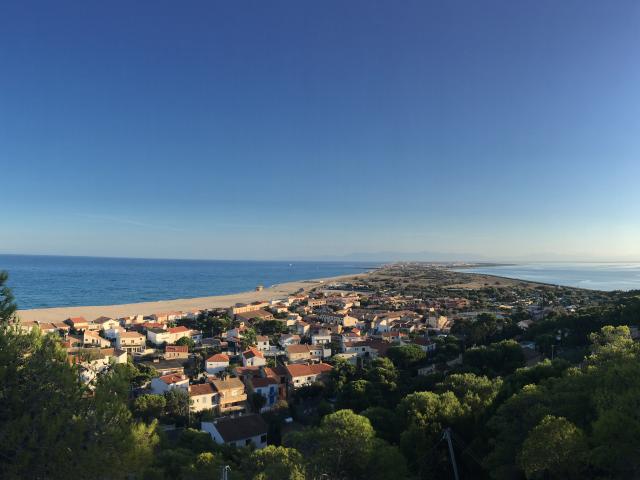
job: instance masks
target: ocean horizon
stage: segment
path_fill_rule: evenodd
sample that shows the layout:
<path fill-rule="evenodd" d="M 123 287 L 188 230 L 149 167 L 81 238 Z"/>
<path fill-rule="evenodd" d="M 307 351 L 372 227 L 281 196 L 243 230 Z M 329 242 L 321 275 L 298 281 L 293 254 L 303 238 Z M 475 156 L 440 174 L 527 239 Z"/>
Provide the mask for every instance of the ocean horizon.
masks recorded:
<path fill-rule="evenodd" d="M 372 262 L 218 260 L 162 259 L 68 256 L 0 254 L 0 270 L 6 270 L 9 274 L 8 286 L 12 289 L 20 310 L 41 308 L 112 305 L 232 294 L 253 290 L 259 285 L 266 287 L 287 282 L 361 273 L 378 267 L 382 263 Z"/>

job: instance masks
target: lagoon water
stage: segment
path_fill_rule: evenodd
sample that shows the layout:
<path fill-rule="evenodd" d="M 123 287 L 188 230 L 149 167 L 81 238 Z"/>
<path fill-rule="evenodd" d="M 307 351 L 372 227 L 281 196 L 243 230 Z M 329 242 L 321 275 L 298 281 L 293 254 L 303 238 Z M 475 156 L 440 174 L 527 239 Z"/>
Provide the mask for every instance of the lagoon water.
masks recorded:
<path fill-rule="evenodd" d="M 379 265 L 372 263 L 346 262 L 299 262 L 170 260 L 48 256 L 0 255 L 0 270 L 9 271 L 9 285 L 13 291 L 20 309 L 27 309 L 63 306 L 108 305 L 229 294 L 252 290 L 258 285 L 268 286 L 292 281 L 361 273 Z"/>
<path fill-rule="evenodd" d="M 539 263 L 478 267 L 463 269 L 459 269 L 460 272 L 478 273 L 494 275 L 537 282 L 604 291 L 622 290 L 624 291 L 640 289 L 640 263 L 568 263 Z"/>

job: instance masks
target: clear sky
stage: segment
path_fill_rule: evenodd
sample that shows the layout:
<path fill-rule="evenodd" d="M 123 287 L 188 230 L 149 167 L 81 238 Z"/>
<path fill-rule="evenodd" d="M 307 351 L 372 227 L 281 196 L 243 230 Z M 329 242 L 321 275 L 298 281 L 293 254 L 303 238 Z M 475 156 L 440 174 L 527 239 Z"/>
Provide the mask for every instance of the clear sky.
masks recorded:
<path fill-rule="evenodd" d="M 359 252 L 434 252 L 490 258 L 640 258 L 640 2 L 588 0 L 421 1 L 215 1 L 40 1 L 6 0 L 0 8 L 0 253 L 29 253 L 187 258 L 290 258 L 336 256 Z"/>

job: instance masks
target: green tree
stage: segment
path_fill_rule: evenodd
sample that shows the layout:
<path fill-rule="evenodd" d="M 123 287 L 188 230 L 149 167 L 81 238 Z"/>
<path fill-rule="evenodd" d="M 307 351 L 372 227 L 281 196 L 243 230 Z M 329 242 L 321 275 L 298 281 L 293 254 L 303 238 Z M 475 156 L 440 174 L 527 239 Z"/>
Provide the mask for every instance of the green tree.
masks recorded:
<path fill-rule="evenodd" d="M 166 405 L 166 413 L 180 423 L 184 423 L 189 414 L 190 404 L 189 394 L 185 389 L 179 388 L 173 388 L 164 394 Z"/>
<path fill-rule="evenodd" d="M 247 458 L 245 469 L 252 480 L 306 480 L 304 460 L 300 452 L 292 448 L 280 447 L 270 445 L 263 449 L 255 451 Z"/>
<path fill-rule="evenodd" d="M 395 366 L 391 360 L 387 358 L 376 358 L 371 364 L 366 375 L 368 380 L 377 387 L 377 389 L 387 396 L 397 389 L 398 372 Z"/>
<path fill-rule="evenodd" d="M 271 336 L 276 334 L 285 333 L 289 330 L 288 329 L 285 322 L 280 321 L 276 320 L 265 320 L 263 321 L 257 321 L 253 326 L 260 335 L 264 335 Z"/>
<path fill-rule="evenodd" d="M 220 318 L 215 318 L 211 320 L 209 326 L 212 336 L 216 337 L 220 335 L 224 332 L 230 329 L 232 325 L 232 321 L 225 317 Z"/>
<path fill-rule="evenodd" d="M 453 393 L 458 398 L 462 405 L 466 408 L 475 416 L 482 414 L 493 402 L 501 389 L 502 383 L 502 379 L 490 379 L 485 376 L 480 376 L 470 373 L 464 374 L 454 374 L 450 375 L 442 382 L 437 385 L 437 389 L 442 392 L 449 391 Z"/>
<path fill-rule="evenodd" d="M 595 332 L 590 335 L 590 339 L 592 344 L 592 352 L 588 360 L 592 363 L 604 362 L 612 359 L 616 359 L 622 357 L 631 357 L 638 354 L 638 347 L 631 337 L 629 326 L 619 326 L 615 327 L 610 325 L 602 327 L 599 332 Z"/>
<path fill-rule="evenodd" d="M 188 337 L 184 336 L 186 337 L 182 337 L 175 342 L 176 345 L 183 346 L 187 346 L 190 352 L 193 351 L 193 350 L 195 346 L 195 342 L 192 338 Z"/>
<path fill-rule="evenodd" d="M 391 443 L 398 443 L 400 434 L 399 420 L 396 415 L 396 413 L 392 410 L 378 406 L 372 406 L 361 412 L 361 415 L 367 417 L 371 423 L 378 437 Z"/>
<path fill-rule="evenodd" d="M 332 478 L 346 478 L 355 479 L 364 478 L 367 474 L 372 460 L 375 435 L 373 428 L 367 418 L 356 414 L 349 410 L 340 410 L 323 418 L 319 427 L 291 433 L 285 437 L 285 445 L 295 448 L 308 460 L 308 467 L 310 475 L 316 477 L 325 474 Z"/>
<path fill-rule="evenodd" d="M 405 458 L 398 447 L 390 445 L 381 439 L 375 438 L 372 443 L 371 453 L 366 475 L 367 480 L 377 480 L 398 479 L 398 480 L 410 478 Z"/>
<path fill-rule="evenodd" d="M 388 358 L 392 361 L 395 366 L 401 369 L 408 369 L 418 362 L 426 358 L 426 353 L 422 350 L 420 346 L 413 344 L 407 344 L 409 345 L 393 346 L 388 349 L 387 354 Z"/>
<path fill-rule="evenodd" d="M 152 460 L 154 451 L 159 441 L 156 431 L 156 421 L 149 425 L 135 422 L 128 407 L 129 388 L 131 379 L 128 370 L 115 365 L 111 371 L 99 377 L 93 396 L 88 399 L 88 409 L 91 414 L 86 417 L 87 428 L 93 435 L 92 441 L 84 445 L 87 460 L 90 465 L 89 470 L 101 469 L 103 477 L 134 476 L 141 473 Z"/>
<path fill-rule="evenodd" d="M 241 349 L 246 350 L 247 348 L 256 344 L 256 337 L 257 339 L 256 331 L 252 328 L 247 328 L 242 332 L 241 345 Z"/>
<path fill-rule="evenodd" d="M 370 406 L 377 404 L 381 400 L 379 391 L 373 383 L 367 380 L 362 379 L 349 382 L 340 390 L 338 397 L 338 406 L 342 409 L 350 409 L 356 412 L 364 410 Z"/>
<path fill-rule="evenodd" d="M 37 331 L 23 334 L 5 325 L 0 330 L 0 433 L 0 477 L 9 479 L 26 478 L 51 478 L 53 474 L 73 478 L 81 469 L 81 459 L 77 458 L 78 446 L 84 443 L 86 403 L 83 399 L 84 389 L 74 368 L 69 365 L 65 353 L 53 336 L 43 336 Z M 3 308 L 3 322 L 9 320 L 5 312 L 11 312 L 11 308 Z"/>
<path fill-rule="evenodd" d="M 0 271 L 0 327 L 7 326 L 15 317 L 15 313 L 17 309 L 12 292 L 7 285 L 8 275 L 6 271 Z"/>
<path fill-rule="evenodd" d="M 163 395 L 145 394 L 136 398 L 133 403 L 133 410 L 136 415 L 148 422 L 153 419 L 157 419 L 163 416 L 166 405 L 166 399 Z"/>
<path fill-rule="evenodd" d="M 531 431 L 524 442 L 520 456 L 520 462 L 527 478 L 545 478 L 560 479 L 583 478 L 580 472 L 585 468 L 585 462 L 588 452 L 587 441 L 583 432 L 565 418 L 548 415 Z"/>
<path fill-rule="evenodd" d="M 347 382 L 354 378 L 356 374 L 356 367 L 345 359 L 339 357 L 332 360 L 333 367 L 329 374 L 330 380 L 328 386 L 328 391 L 330 395 L 337 395 L 340 390 L 347 384 Z"/>
<path fill-rule="evenodd" d="M 491 450 L 485 461 L 486 466 L 494 479 L 508 479 L 517 477 L 520 472 L 520 468 L 516 459 L 521 447 L 529 432 L 547 415 L 551 413 L 551 398 L 545 387 L 534 385 L 527 385 L 519 392 L 503 403 L 487 424 L 490 434 L 489 442 Z"/>
<path fill-rule="evenodd" d="M 482 346 L 469 349 L 464 353 L 463 360 L 464 365 L 473 369 L 478 373 L 484 374 L 490 376 L 507 375 L 524 366 L 525 362 L 524 354 L 519 344 L 513 340 L 505 340 L 486 346 Z"/>
<path fill-rule="evenodd" d="M 466 337 L 467 343 L 471 345 L 478 344 L 484 344 L 492 340 L 497 340 L 495 338 L 505 325 L 505 321 L 497 318 L 494 314 L 482 313 L 477 316 L 475 320 L 465 320 L 455 323 L 452 329 L 452 333 L 456 333 L 462 334 Z"/>
<path fill-rule="evenodd" d="M 128 369 L 114 366 L 111 371 L 100 376 L 91 395 L 80 381 L 77 369 L 69 364 L 66 354 L 55 335 L 41 335 L 38 330 L 25 334 L 11 328 L 1 328 L 0 333 L 0 451 L 0 477 L 9 479 L 20 478 L 120 478 L 141 473 L 150 462 L 158 442 L 155 423 L 146 425 L 134 422 L 127 405 L 130 379 Z"/>
<path fill-rule="evenodd" d="M 413 466 L 420 476 L 432 475 L 437 477 L 437 470 L 442 462 L 438 462 L 437 454 L 434 450 L 435 445 L 441 437 L 444 427 L 457 427 L 462 421 L 467 413 L 464 407 L 452 392 L 446 392 L 439 394 L 432 392 L 416 392 L 405 397 L 396 408 L 403 432 L 400 439 L 400 446 L 405 456 Z"/>

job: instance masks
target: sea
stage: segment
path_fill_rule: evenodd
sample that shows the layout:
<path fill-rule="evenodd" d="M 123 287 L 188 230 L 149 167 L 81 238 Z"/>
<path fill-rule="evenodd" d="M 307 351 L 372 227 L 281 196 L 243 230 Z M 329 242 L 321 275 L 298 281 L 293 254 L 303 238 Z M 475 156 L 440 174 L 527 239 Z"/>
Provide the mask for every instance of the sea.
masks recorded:
<path fill-rule="evenodd" d="M 253 290 L 259 285 L 266 287 L 287 282 L 361 273 L 376 268 L 381 264 L 366 262 L 317 262 L 189 260 L 146 259 L 57 256 L 0 255 L 0 270 L 9 271 L 8 285 L 12 288 L 19 309 L 27 309 L 72 306 L 94 306 L 189 298 L 237 293 Z"/>
<path fill-rule="evenodd" d="M 640 289 L 640 263 L 579 263 L 556 262 L 552 263 L 534 263 L 492 266 L 481 266 L 456 270 L 462 272 L 486 274 L 550 284 L 594 290 L 609 291 L 619 290 L 626 291 Z"/>

